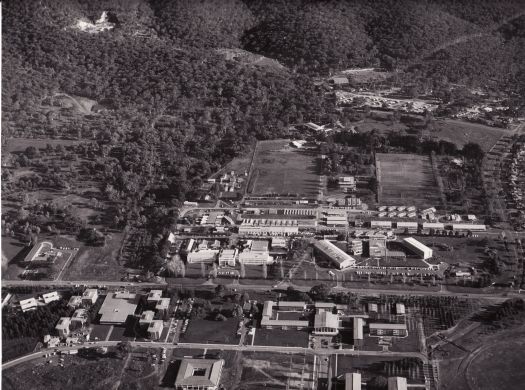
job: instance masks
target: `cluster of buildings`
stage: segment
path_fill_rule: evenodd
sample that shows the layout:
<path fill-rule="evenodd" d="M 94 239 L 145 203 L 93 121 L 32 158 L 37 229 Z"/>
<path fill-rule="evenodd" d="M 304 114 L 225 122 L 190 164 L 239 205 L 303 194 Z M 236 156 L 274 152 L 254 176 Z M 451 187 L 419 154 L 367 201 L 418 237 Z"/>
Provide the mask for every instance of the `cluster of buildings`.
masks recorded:
<path fill-rule="evenodd" d="M 393 323 L 385 322 L 375 319 L 372 322 L 367 314 L 353 314 L 347 313 L 348 305 L 325 302 L 317 302 L 310 304 L 300 301 L 265 301 L 263 306 L 262 317 L 260 324 L 262 328 L 268 329 L 297 330 L 309 330 L 315 336 L 335 336 L 349 324 L 352 329 L 354 344 L 360 343 L 364 338 L 366 326 L 370 337 L 408 337 L 408 329 L 406 323 Z M 404 304 L 398 303 L 396 307 L 396 316 L 406 316 L 406 310 Z M 369 313 L 378 311 L 377 304 L 372 304 L 376 307 L 369 307 Z M 312 321 L 312 313 L 315 313 Z"/>
<path fill-rule="evenodd" d="M 362 390 L 363 386 L 362 385 L 362 377 L 360 373 L 346 373 L 344 376 L 345 390 Z M 395 376 L 397 377 L 389 377 L 387 381 L 387 390 L 408 390 L 407 379 L 404 377 Z"/>
<path fill-rule="evenodd" d="M 212 185 L 216 184 L 219 186 L 219 190 L 224 192 L 228 192 L 232 193 L 240 189 L 242 185 L 246 180 L 248 173 L 249 172 L 245 171 L 240 175 L 236 174 L 237 173 L 233 170 L 225 173 L 220 176 L 218 179 L 212 178 L 207 179 L 207 184 Z"/>
<path fill-rule="evenodd" d="M 52 291 L 54 292 L 45 293 L 38 297 L 34 297 L 23 299 L 19 301 L 20 309 L 24 312 L 30 311 L 35 309 L 40 306 L 44 306 L 52 302 L 60 300 L 61 298 L 57 291 Z"/>

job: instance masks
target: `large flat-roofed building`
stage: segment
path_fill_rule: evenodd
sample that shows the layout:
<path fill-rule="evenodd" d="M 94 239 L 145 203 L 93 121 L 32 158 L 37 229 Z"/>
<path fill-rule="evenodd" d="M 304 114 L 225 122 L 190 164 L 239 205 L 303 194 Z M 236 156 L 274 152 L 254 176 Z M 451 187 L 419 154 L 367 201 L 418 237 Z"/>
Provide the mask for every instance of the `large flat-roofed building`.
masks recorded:
<path fill-rule="evenodd" d="M 86 289 L 83 294 L 82 297 L 82 304 L 88 306 L 93 304 L 97 301 L 98 297 L 98 290 L 96 289 Z"/>
<path fill-rule="evenodd" d="M 444 224 L 439 222 L 425 222 L 421 225 L 424 230 L 428 229 L 443 230 L 444 228 Z"/>
<path fill-rule="evenodd" d="M 371 228 L 388 228 L 388 229 L 392 228 L 392 221 L 387 221 L 377 220 L 373 220 L 375 221 L 371 221 L 370 224 Z"/>
<path fill-rule="evenodd" d="M 327 311 L 323 311 L 315 315 L 314 322 L 314 329 L 313 334 L 321 336 L 334 336 L 338 334 L 339 330 L 339 319 L 337 315 L 331 312 Z"/>
<path fill-rule="evenodd" d="M 295 235 L 299 233 L 299 221 L 291 219 L 275 219 L 271 218 L 265 219 L 244 219 L 239 227 L 239 235 L 264 236 L 284 236 Z"/>
<path fill-rule="evenodd" d="M 411 237 L 403 239 L 403 245 L 410 251 L 419 256 L 424 260 L 432 257 L 433 253 L 432 249 L 423 244 L 415 239 Z"/>
<path fill-rule="evenodd" d="M 39 243 L 35 244 L 27 255 L 24 259 L 24 262 L 28 263 L 32 263 L 53 262 L 56 258 L 57 252 L 53 248 L 53 243 L 44 241 Z"/>
<path fill-rule="evenodd" d="M 211 249 L 202 249 L 204 250 L 195 251 L 187 254 L 187 261 L 189 264 L 198 263 L 211 263 L 215 262 L 216 259 L 219 252 L 219 250 Z"/>
<path fill-rule="evenodd" d="M 269 242 L 265 240 L 255 240 L 251 242 L 249 250 L 245 250 L 238 255 L 239 262 L 245 265 L 258 265 L 269 264 L 273 262 L 273 257 L 269 255 Z"/>
<path fill-rule="evenodd" d="M 129 316 L 134 314 L 140 298 L 138 294 L 130 293 L 125 291 L 121 292 L 108 293 L 99 311 L 101 316 L 99 322 L 102 324 L 124 324 Z"/>
<path fill-rule="evenodd" d="M 355 259 L 328 240 L 320 240 L 315 242 L 314 246 L 317 252 L 327 259 L 331 261 L 338 269 L 343 269 L 355 265 Z"/>
<path fill-rule="evenodd" d="M 142 326 L 149 326 L 149 324 L 153 321 L 155 314 L 155 312 L 150 310 L 147 310 L 142 313 L 139 320 L 139 325 Z"/>
<path fill-rule="evenodd" d="M 388 390 L 407 390 L 407 379 L 403 377 L 389 377 L 388 380 Z"/>
<path fill-rule="evenodd" d="M 283 237 L 273 237 L 271 243 L 271 249 L 280 248 L 286 249 L 288 246 L 288 239 L 287 239 Z"/>
<path fill-rule="evenodd" d="M 343 227 L 348 225 L 348 219 L 346 215 L 328 215 L 324 217 L 324 221 L 326 225 L 326 226 L 333 227 Z"/>
<path fill-rule="evenodd" d="M 486 225 L 480 224 L 452 224 L 451 226 L 453 231 L 470 231 L 475 232 L 486 231 Z"/>
<path fill-rule="evenodd" d="M 182 359 L 176 378 L 174 386 L 178 390 L 217 390 L 219 386 L 223 368 L 224 360 L 202 359 Z"/>
<path fill-rule="evenodd" d="M 169 309 L 169 305 L 171 301 L 171 299 L 167 297 L 166 298 L 162 298 L 156 302 L 155 309 L 155 310 L 160 311 L 165 311 Z"/>
<path fill-rule="evenodd" d="M 265 301 L 263 307 L 261 323 L 261 327 L 268 329 L 272 329 L 276 328 L 281 329 L 299 329 L 297 330 L 308 328 L 310 322 L 306 320 L 280 320 L 278 317 L 277 309 L 294 309 L 304 310 L 306 303 L 302 302 L 279 302 L 278 304 L 272 301 Z"/>
<path fill-rule="evenodd" d="M 219 255 L 218 260 L 220 268 L 221 267 L 227 266 L 234 267 L 236 264 L 237 259 L 238 255 L 238 250 L 236 249 L 224 249 Z"/>
<path fill-rule="evenodd" d="M 383 336 L 402 337 L 406 337 L 408 333 L 406 324 L 397 324 L 373 323 L 369 325 L 370 336 Z"/>
<path fill-rule="evenodd" d="M 81 309 L 76 309 L 71 318 L 71 325 L 73 325 L 76 327 L 83 327 L 88 320 L 88 313 L 86 309 L 84 309 L 80 308 Z"/>
<path fill-rule="evenodd" d="M 397 222 L 396 223 L 398 232 L 399 231 L 407 231 L 411 233 L 416 232 L 417 232 L 418 228 L 418 223 L 416 222 L 412 222 L 408 221 L 404 222 L 403 221 L 399 221 Z"/>
<path fill-rule="evenodd" d="M 361 379 L 362 381 L 361 374 L 359 373 L 346 373 L 345 376 L 345 390 L 361 390 L 362 388 L 362 384 Z"/>
<path fill-rule="evenodd" d="M 353 320 L 353 338 L 354 342 L 361 340 L 363 340 L 364 336 L 363 331 L 364 323 L 364 319 L 359 317 L 354 317 Z"/>
<path fill-rule="evenodd" d="M 64 338 L 68 336 L 70 332 L 70 328 L 71 320 L 69 317 L 61 317 L 58 322 L 55 328 L 59 336 L 59 337 Z"/>

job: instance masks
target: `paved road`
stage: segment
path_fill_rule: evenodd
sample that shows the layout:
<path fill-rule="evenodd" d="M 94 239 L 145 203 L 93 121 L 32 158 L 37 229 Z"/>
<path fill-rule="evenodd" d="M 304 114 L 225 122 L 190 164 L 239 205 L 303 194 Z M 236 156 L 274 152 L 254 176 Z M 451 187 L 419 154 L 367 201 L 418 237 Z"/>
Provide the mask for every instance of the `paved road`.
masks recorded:
<path fill-rule="evenodd" d="M 362 295 L 371 295 L 380 294 L 406 296 L 404 295 L 419 296 L 453 296 L 467 298 L 481 298 L 495 300 L 503 300 L 512 297 L 523 297 L 525 294 L 520 295 L 518 292 L 502 292 L 496 291 L 493 293 L 464 293 L 445 291 L 422 291 L 394 290 L 378 288 L 349 288 L 336 286 L 332 291 L 343 292 L 349 292 Z M 171 285 L 166 283 L 136 283 L 101 281 L 38 281 L 16 280 L 2 281 L 2 287 L 30 286 L 52 287 L 71 287 L 78 284 L 90 287 L 104 286 L 108 287 L 137 288 L 161 288 Z M 243 284 L 233 283 L 225 286 L 228 288 L 237 290 L 266 291 L 275 290 L 272 286 L 265 285 Z M 289 283 L 276 281 L 279 290 L 285 289 L 290 286 L 299 291 L 306 292 L 310 291 L 311 286 L 300 286 Z M 182 286 L 186 288 L 213 287 L 216 285 L 210 283 L 199 283 Z M 181 286 L 178 282 L 170 286 Z"/>
<path fill-rule="evenodd" d="M 327 355 L 331 355 L 335 354 L 340 355 L 365 356 L 392 357 L 397 357 L 401 358 L 408 357 L 418 358 L 427 363 L 427 358 L 424 354 L 417 352 L 402 352 L 362 351 L 358 351 L 346 349 L 341 350 L 323 349 L 312 349 L 300 347 L 268 346 L 253 346 L 249 345 L 245 346 L 226 344 L 186 343 L 180 343 L 176 345 L 172 343 L 158 342 L 143 342 L 131 341 L 130 344 L 134 347 L 175 349 L 182 348 L 216 350 L 226 350 L 281 353 L 294 354 Z M 54 352 L 56 348 L 60 351 L 65 351 L 87 347 L 108 347 L 117 345 L 120 341 L 100 341 L 93 344 L 89 344 L 73 346 L 44 349 L 42 351 L 29 354 L 2 364 L 2 370 L 4 370 L 22 363 L 39 358 L 42 358 L 44 353 Z"/>

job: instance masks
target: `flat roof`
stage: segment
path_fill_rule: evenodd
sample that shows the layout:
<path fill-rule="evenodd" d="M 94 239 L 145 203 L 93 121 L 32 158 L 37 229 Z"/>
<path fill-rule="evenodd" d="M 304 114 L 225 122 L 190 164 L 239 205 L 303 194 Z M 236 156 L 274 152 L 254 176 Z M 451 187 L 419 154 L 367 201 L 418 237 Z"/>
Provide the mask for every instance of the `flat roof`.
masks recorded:
<path fill-rule="evenodd" d="M 140 297 L 136 294 L 124 293 L 108 293 L 99 311 L 101 315 L 100 322 L 103 323 L 124 323 L 129 315 L 134 315 Z"/>
<path fill-rule="evenodd" d="M 253 240 L 251 246 L 251 251 L 268 251 L 269 243 L 269 241 L 263 240 Z"/>
<path fill-rule="evenodd" d="M 218 386 L 221 376 L 224 360 L 202 359 L 182 359 L 175 381 L 175 387 L 180 386 L 199 386 L 204 387 L 209 386 L 214 387 Z"/>
<path fill-rule="evenodd" d="M 160 331 L 163 329 L 164 325 L 163 321 L 161 320 L 154 320 L 152 321 L 151 321 L 148 327 L 148 331 Z"/>
<path fill-rule="evenodd" d="M 332 261 L 336 262 L 340 265 L 347 261 L 355 263 L 355 259 L 339 248 L 328 240 L 324 239 L 325 240 L 320 240 L 315 242 L 314 246 L 321 251 L 326 255 L 330 257 Z"/>
<path fill-rule="evenodd" d="M 314 322 L 314 328 L 333 328 L 338 329 L 339 327 L 339 319 L 337 315 L 327 311 L 324 311 L 320 313 L 315 315 Z"/>
<path fill-rule="evenodd" d="M 369 329 L 382 329 L 401 330 L 406 330 L 408 325 L 404 324 L 400 324 L 382 323 L 373 323 L 369 324 Z"/>
<path fill-rule="evenodd" d="M 428 251 L 432 251 L 432 249 L 415 239 L 411 237 L 409 237 L 403 239 L 403 242 L 409 244 L 409 245 L 418 249 L 425 252 Z"/>
<path fill-rule="evenodd" d="M 361 390 L 362 386 L 361 379 L 361 374 L 359 373 L 346 373 L 345 376 L 345 390 Z"/>

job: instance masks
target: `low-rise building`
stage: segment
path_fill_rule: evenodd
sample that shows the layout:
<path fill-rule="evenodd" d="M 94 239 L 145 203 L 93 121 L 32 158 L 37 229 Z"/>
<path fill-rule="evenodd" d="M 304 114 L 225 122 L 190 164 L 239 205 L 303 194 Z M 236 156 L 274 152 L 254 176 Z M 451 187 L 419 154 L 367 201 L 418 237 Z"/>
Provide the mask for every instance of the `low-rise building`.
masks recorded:
<path fill-rule="evenodd" d="M 327 311 L 322 311 L 315 315 L 314 320 L 314 329 L 313 334 L 321 336 L 334 336 L 338 334 L 339 330 L 339 319 L 337 315 L 331 312 Z"/>
<path fill-rule="evenodd" d="M 303 310 L 306 306 L 306 302 L 279 302 L 279 304 L 272 301 L 265 301 L 263 307 L 261 323 L 261 327 L 268 329 L 299 329 L 297 330 L 308 328 L 310 322 L 306 320 L 284 320 L 278 319 L 278 317 L 274 311 L 278 308 L 282 308 Z"/>
<path fill-rule="evenodd" d="M 53 292 L 42 294 L 42 298 L 45 304 L 47 304 L 54 301 L 58 301 L 61 299 L 60 296 L 57 291 L 53 291 Z"/>
<path fill-rule="evenodd" d="M 364 334 L 363 330 L 364 324 L 364 319 L 359 317 L 354 317 L 353 320 L 353 338 L 354 342 L 359 341 L 364 339 Z"/>
<path fill-rule="evenodd" d="M 406 313 L 405 305 L 401 303 L 396 303 L 396 314 L 399 315 L 405 315 Z"/>
<path fill-rule="evenodd" d="M 155 309 L 155 310 L 160 311 L 166 311 L 169 309 L 169 305 L 171 301 L 171 299 L 167 297 L 166 298 L 162 298 L 156 302 Z"/>
<path fill-rule="evenodd" d="M 88 320 L 88 314 L 87 310 L 81 308 L 76 310 L 75 311 L 71 318 L 71 326 L 75 328 L 80 328 L 84 326 Z"/>
<path fill-rule="evenodd" d="M 161 337 L 164 326 L 163 321 L 161 320 L 153 320 L 149 323 L 147 331 L 148 332 L 148 336 L 150 339 L 157 340 Z"/>
<path fill-rule="evenodd" d="M 31 310 L 35 310 L 38 306 L 38 302 L 34 297 L 32 298 L 27 299 L 23 300 L 20 300 L 19 302 L 22 312 L 26 312 Z"/>
<path fill-rule="evenodd" d="M 224 360 L 202 359 L 183 359 L 180 364 L 174 385 L 176 390 L 217 390 L 219 387 Z"/>
<path fill-rule="evenodd" d="M 415 239 L 411 237 L 403 239 L 403 243 L 405 247 L 415 254 L 419 256 L 424 260 L 425 260 L 432 257 L 433 253 L 432 249 L 423 244 Z"/>
<path fill-rule="evenodd" d="M 416 222 L 402 221 L 398 221 L 396 224 L 398 232 L 399 231 L 404 232 L 406 231 L 410 233 L 414 233 L 417 232 L 418 228 L 418 223 Z"/>
<path fill-rule="evenodd" d="M 97 301 L 98 297 L 98 290 L 96 289 L 86 289 L 83 294 L 82 297 L 82 304 L 88 306 L 92 305 Z"/>
<path fill-rule="evenodd" d="M 61 317 L 58 322 L 55 328 L 59 337 L 64 338 L 68 336 L 70 332 L 70 327 L 71 319 L 68 317 Z"/>
<path fill-rule="evenodd" d="M 187 261 L 189 264 L 198 263 L 211 263 L 215 262 L 216 259 L 219 252 L 219 250 L 211 249 L 203 249 L 205 250 L 200 250 L 192 252 L 187 255 Z"/>
<path fill-rule="evenodd" d="M 353 255 L 362 255 L 363 251 L 363 241 L 361 240 L 352 240 L 348 242 L 348 246 L 347 247 L 349 252 Z"/>
<path fill-rule="evenodd" d="M 346 373 L 345 376 L 345 390 L 361 390 L 362 388 L 362 382 L 361 374 L 359 373 Z"/>
<path fill-rule="evenodd" d="M 288 246 L 288 239 L 287 239 L 283 237 L 273 237 L 271 241 L 271 245 L 272 249 L 281 248 L 286 249 Z"/>
<path fill-rule="evenodd" d="M 388 380 L 388 390 L 407 390 L 407 379 L 403 377 L 389 377 Z"/>
<path fill-rule="evenodd" d="M 452 224 L 451 226 L 453 231 L 468 231 L 477 232 L 486 231 L 486 225 L 482 224 Z"/>
<path fill-rule="evenodd" d="M 162 290 L 150 290 L 150 291 L 147 296 L 147 303 L 150 305 L 155 305 L 161 298 L 162 300 Z"/>
<path fill-rule="evenodd" d="M 370 336 L 380 336 L 401 337 L 405 337 L 408 335 L 407 328 L 406 324 L 376 323 L 370 323 L 369 326 Z"/>
<path fill-rule="evenodd" d="M 388 229 L 392 228 L 392 221 L 373 220 L 373 221 L 370 222 L 370 226 L 373 228 L 388 228 Z"/>
<path fill-rule="evenodd" d="M 149 326 L 149 324 L 153 321 L 155 314 L 155 312 L 151 310 L 147 310 L 142 313 L 139 319 L 139 325 L 142 326 Z"/>
<path fill-rule="evenodd" d="M 346 192 L 355 191 L 356 189 L 356 184 L 355 177 L 351 176 L 347 176 L 343 177 L 339 177 L 338 182 L 339 188 Z"/>
<path fill-rule="evenodd" d="M 137 308 L 140 297 L 138 294 L 130 293 L 126 291 L 119 291 L 121 292 L 108 293 L 99 311 L 101 316 L 99 322 L 102 324 L 124 324 L 129 316 L 134 314 Z"/>
<path fill-rule="evenodd" d="M 342 269 L 355 265 L 355 259 L 328 240 L 319 240 L 315 242 L 314 246 L 318 254 L 330 261 L 334 264 L 337 268 Z"/>
<path fill-rule="evenodd" d="M 238 250 L 236 249 L 224 249 L 219 255 L 218 262 L 219 260 L 219 267 L 229 266 L 233 268 L 236 264 L 237 259 L 238 255 Z"/>
<path fill-rule="evenodd" d="M 82 303 L 82 296 L 71 296 L 70 300 L 69 298 L 68 306 L 75 309 L 81 305 Z"/>

